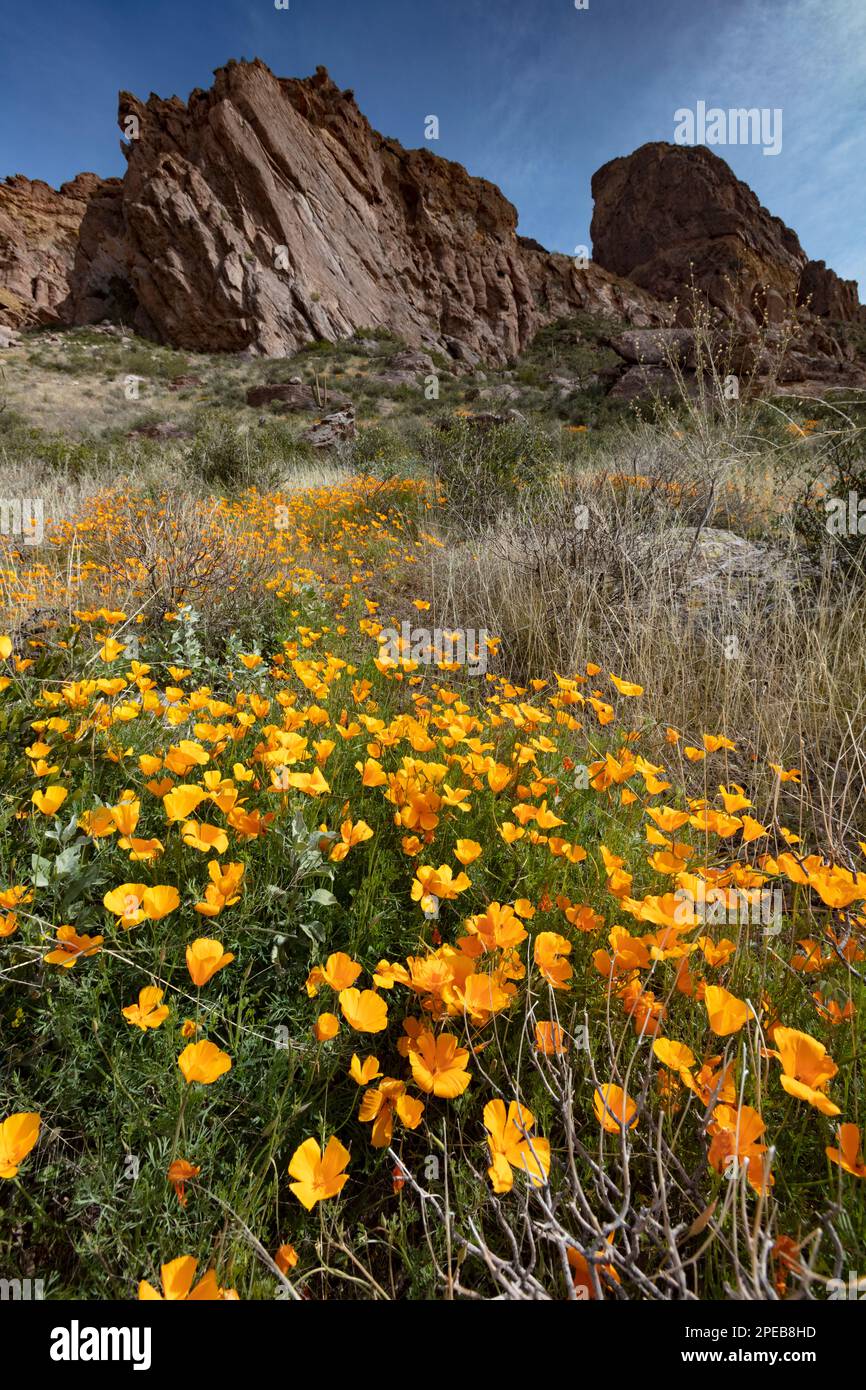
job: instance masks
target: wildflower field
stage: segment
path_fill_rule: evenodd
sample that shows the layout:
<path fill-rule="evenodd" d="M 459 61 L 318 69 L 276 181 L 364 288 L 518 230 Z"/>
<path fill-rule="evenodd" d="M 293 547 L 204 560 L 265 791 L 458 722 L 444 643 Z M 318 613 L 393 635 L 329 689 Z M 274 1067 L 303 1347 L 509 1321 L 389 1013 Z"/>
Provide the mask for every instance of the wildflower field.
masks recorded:
<path fill-rule="evenodd" d="M 423 633 L 442 596 L 442 565 L 454 551 L 445 481 L 419 471 L 375 477 L 369 470 L 270 494 L 249 487 L 179 503 L 171 489 L 94 490 L 49 527 L 41 549 L 6 549 L 0 646 L 0 946 L 2 1270 L 46 1279 L 46 1298 L 235 1299 L 820 1299 L 864 1264 L 863 962 L 866 957 L 866 844 L 854 834 L 828 843 L 807 764 L 733 726 L 665 717 L 651 690 L 589 648 L 567 667 L 515 672 L 506 635 L 475 627 L 475 674 L 404 636 L 407 618 Z M 716 710 L 709 680 L 693 698 Z"/>

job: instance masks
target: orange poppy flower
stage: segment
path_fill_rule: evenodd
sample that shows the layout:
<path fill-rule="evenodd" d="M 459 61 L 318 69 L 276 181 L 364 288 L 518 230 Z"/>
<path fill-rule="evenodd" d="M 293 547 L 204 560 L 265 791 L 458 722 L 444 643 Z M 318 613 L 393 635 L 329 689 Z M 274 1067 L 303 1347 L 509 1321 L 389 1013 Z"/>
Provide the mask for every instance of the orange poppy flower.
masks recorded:
<path fill-rule="evenodd" d="M 353 1054 L 348 1074 L 355 1081 L 358 1086 L 366 1086 L 381 1076 L 378 1059 L 371 1055 L 364 1058 L 363 1063 L 357 1055 Z"/>
<path fill-rule="evenodd" d="M 54 816 L 67 798 L 69 793 L 67 789 L 59 785 L 51 785 L 40 791 L 35 791 L 31 798 L 32 804 L 42 813 L 47 816 Z"/>
<path fill-rule="evenodd" d="M 866 1179 L 866 1167 L 861 1149 L 860 1132 L 858 1126 L 848 1123 L 838 1126 L 839 1147 L 828 1147 L 824 1150 L 828 1158 L 853 1176 Z"/>
<path fill-rule="evenodd" d="M 326 1012 L 319 1015 L 313 1026 L 313 1034 L 316 1041 L 321 1043 L 332 1040 L 339 1032 L 340 1025 L 339 1020 L 333 1013 Z"/>
<path fill-rule="evenodd" d="M 804 1100 L 825 1115 L 834 1116 L 842 1112 L 824 1093 L 824 1089 L 839 1069 L 829 1056 L 824 1045 L 809 1035 L 798 1030 L 778 1026 L 774 1030 L 773 1039 L 779 1050 L 768 1050 L 768 1054 L 780 1061 L 782 1067 L 781 1084 L 785 1091 L 796 1098 Z"/>
<path fill-rule="evenodd" d="M 169 1015 L 169 1007 L 161 1004 L 165 992 L 158 987 L 148 986 L 140 990 L 137 1004 L 124 1007 L 121 1012 L 130 1024 L 139 1028 L 142 1032 L 159 1027 Z"/>
<path fill-rule="evenodd" d="M 56 964 L 68 969 L 74 966 L 80 958 L 92 956 L 100 950 L 104 939 L 101 935 L 92 936 L 85 934 L 79 935 L 71 925 L 59 926 L 56 933 L 57 946 L 44 956 L 45 963 Z"/>
<path fill-rule="evenodd" d="M 533 1186 L 543 1186 L 548 1177 L 550 1166 L 550 1145 L 548 1140 L 530 1133 L 536 1123 L 533 1114 L 525 1107 L 514 1101 L 510 1102 L 507 1109 L 500 1098 L 486 1103 L 483 1114 L 483 1122 L 488 1134 L 487 1140 L 492 1163 L 488 1171 L 494 1191 L 499 1194 L 510 1192 L 513 1185 L 513 1168 L 525 1173 Z"/>
<path fill-rule="evenodd" d="M 138 1296 L 139 1301 L 215 1301 L 236 1296 L 233 1291 L 226 1292 L 219 1287 L 214 1270 L 210 1269 L 193 1289 L 193 1282 L 198 1262 L 193 1256 L 182 1256 L 161 1266 L 161 1280 L 163 1292 L 159 1293 L 148 1281 L 142 1280 L 139 1285 Z"/>
<path fill-rule="evenodd" d="M 445 1098 L 454 1098 L 462 1094 L 470 1084 L 471 1077 L 466 1070 L 469 1054 L 467 1050 L 458 1046 L 457 1040 L 452 1034 L 442 1033 L 436 1036 L 428 1030 L 422 1030 L 412 1040 L 409 1049 L 409 1058 L 414 1081 L 423 1092 Z"/>
<path fill-rule="evenodd" d="M 550 1021 L 538 1021 L 535 1027 L 535 1046 L 537 1051 L 544 1055 L 553 1055 L 564 1054 L 568 1048 L 562 1027 L 557 1023 Z"/>
<path fill-rule="evenodd" d="M 232 1062 L 230 1057 L 209 1040 L 203 1040 L 188 1045 L 179 1056 L 178 1064 L 187 1083 L 211 1084 L 231 1069 Z"/>
<path fill-rule="evenodd" d="M 596 1299 L 595 1284 L 590 1267 L 590 1263 L 584 1255 L 574 1247 L 569 1247 L 566 1252 L 568 1263 L 571 1269 L 573 1284 L 578 1300 L 587 1301 Z M 592 1263 L 599 1275 L 603 1274 L 618 1284 L 622 1282 L 613 1264 L 607 1263 L 601 1264 L 599 1260 L 594 1258 Z M 607 1237 L 608 1246 L 613 1244 L 613 1234 Z M 599 1278 L 600 1287 L 604 1289 L 604 1282 Z"/>
<path fill-rule="evenodd" d="M 175 787 L 162 798 L 166 815 L 169 821 L 186 821 L 208 794 L 198 786 L 182 784 Z"/>
<path fill-rule="evenodd" d="M 611 1133 L 620 1133 L 624 1126 L 630 1129 L 635 1128 L 638 1122 L 636 1102 L 628 1096 L 624 1090 L 615 1084 L 607 1083 L 594 1091 L 593 1106 L 596 1117 L 604 1130 Z"/>
<path fill-rule="evenodd" d="M 534 946 L 534 959 L 541 975 L 553 989 L 570 989 L 568 982 L 574 972 L 565 957 L 571 953 L 572 945 L 566 938 L 554 932 L 544 931 L 536 936 Z"/>
<path fill-rule="evenodd" d="M 342 989 L 338 996 L 341 1010 L 345 1019 L 352 1028 L 359 1032 L 374 1033 L 382 1031 L 387 1027 L 388 1017 L 387 1004 L 379 994 L 372 990 L 359 991 L 355 988 Z"/>
<path fill-rule="evenodd" d="M 226 832 L 220 828 L 209 823 L 189 820 L 183 825 L 182 838 L 185 844 L 204 853 L 211 852 L 218 854 L 224 854 L 228 847 L 228 838 Z"/>
<path fill-rule="evenodd" d="M 757 1142 L 766 1129 L 759 1113 L 746 1104 L 738 1108 L 724 1103 L 713 1109 L 713 1121 L 707 1129 L 712 1138 L 709 1153 L 709 1162 L 716 1172 L 735 1178 L 740 1166 L 746 1170 L 749 1183 L 757 1193 L 764 1193 L 773 1182 L 772 1176 L 766 1174 L 764 1157 L 768 1146 Z"/>
<path fill-rule="evenodd" d="M 419 1100 L 406 1094 L 406 1085 L 401 1081 L 385 1077 L 378 1087 L 370 1087 L 364 1092 L 359 1111 L 359 1121 L 373 1124 L 371 1141 L 374 1148 L 385 1148 L 391 1143 L 395 1114 L 406 1128 L 415 1129 L 421 1123 L 425 1105 Z"/>
<path fill-rule="evenodd" d="M 0 1178 L 11 1179 L 16 1177 L 20 1164 L 37 1143 L 41 1121 L 39 1114 L 32 1112 L 19 1112 L 6 1117 L 0 1125 Z"/>
<path fill-rule="evenodd" d="M 219 971 L 235 959 L 234 954 L 224 952 L 222 943 L 215 939 L 199 938 L 186 947 L 186 962 L 191 979 L 197 987 L 203 987 Z"/>
<path fill-rule="evenodd" d="M 338 1195 L 348 1180 L 348 1174 L 344 1172 L 349 1160 L 349 1152 L 335 1136 L 331 1136 L 323 1155 L 315 1138 L 309 1138 L 297 1148 L 289 1164 L 289 1174 L 297 1180 L 290 1184 L 290 1189 L 306 1209 L 310 1210 L 320 1201 Z"/>
<path fill-rule="evenodd" d="M 294 1268 L 298 1263 L 299 1257 L 294 1247 L 289 1243 L 284 1243 L 277 1250 L 274 1257 L 275 1263 L 282 1274 L 287 1275 L 290 1269 Z"/>
<path fill-rule="evenodd" d="M 719 986 L 706 986 L 704 997 L 710 1028 L 719 1036 L 726 1036 L 739 1031 L 745 1024 L 749 1016 L 749 1006 L 743 1001 Z"/>
<path fill-rule="evenodd" d="M 166 1177 L 173 1187 L 181 1206 L 185 1206 L 187 1201 L 185 1190 L 185 1183 L 198 1176 L 201 1171 L 200 1167 L 192 1164 L 183 1159 L 176 1159 L 170 1165 Z"/>

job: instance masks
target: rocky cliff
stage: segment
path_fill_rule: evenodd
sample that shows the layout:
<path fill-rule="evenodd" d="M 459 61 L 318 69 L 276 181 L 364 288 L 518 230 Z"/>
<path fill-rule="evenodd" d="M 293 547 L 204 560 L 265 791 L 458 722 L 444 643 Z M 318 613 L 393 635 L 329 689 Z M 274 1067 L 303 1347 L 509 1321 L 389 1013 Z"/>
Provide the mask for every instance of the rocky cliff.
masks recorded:
<path fill-rule="evenodd" d="M 12 327 L 65 320 L 71 272 L 78 245 L 80 227 L 91 199 L 102 191 L 119 187 L 119 180 L 103 180 L 91 173 L 82 173 L 56 191 L 43 182 L 16 175 L 0 183 L 0 322 Z"/>
<path fill-rule="evenodd" d="M 287 354 L 314 338 L 337 339 L 365 326 L 388 327 L 412 345 L 439 348 L 458 360 L 503 362 L 517 354 L 542 326 L 557 315 L 586 309 L 647 325 L 665 323 L 671 312 L 644 292 L 595 266 L 579 269 L 569 257 L 549 254 L 516 236 L 517 212 L 496 187 L 424 149 L 408 151 L 371 129 L 350 92 L 339 90 L 323 68 L 307 80 L 280 80 L 257 60 L 218 69 L 212 89 L 194 91 L 187 102 L 120 95 L 119 123 L 135 136 L 124 146 L 129 166 L 120 185 L 95 182 L 85 209 L 76 206 L 77 243 L 66 237 L 66 295 L 59 270 L 51 304 L 61 322 L 82 323 L 119 316 L 145 334 L 190 350 Z"/>
<path fill-rule="evenodd" d="M 765 209 L 754 194 L 711 149 L 656 142 L 645 145 L 630 155 L 608 162 L 592 178 L 594 209 L 591 232 L 595 262 L 665 300 L 679 299 L 681 319 L 688 318 L 692 283 L 720 312 L 746 323 L 778 323 L 806 304 L 814 315 L 849 321 L 862 315 L 855 282 L 842 280 L 822 262 L 808 261 L 795 232 Z"/>
<path fill-rule="evenodd" d="M 279 79 L 259 60 L 219 68 L 212 88 L 192 92 L 187 102 L 121 93 L 118 112 L 128 169 L 120 181 L 83 174 L 57 191 L 18 175 L 0 186 L 0 323 L 53 322 L 78 325 L 113 319 L 159 341 L 190 350 L 289 355 L 314 338 L 335 340 L 367 327 L 388 327 L 414 348 L 439 349 L 458 362 L 502 364 L 519 354 L 546 323 L 582 312 L 641 328 L 669 327 L 692 279 L 717 309 L 738 321 L 779 320 L 797 306 L 808 305 L 807 318 L 853 319 L 861 315 L 855 285 L 806 257 L 794 232 L 768 213 L 721 159 L 707 149 L 652 144 L 604 166 L 594 177 L 593 262 L 583 267 L 517 234 L 517 212 L 497 187 L 425 149 L 410 150 L 372 130 L 350 91 L 340 91 L 322 67 L 307 80 Z"/>

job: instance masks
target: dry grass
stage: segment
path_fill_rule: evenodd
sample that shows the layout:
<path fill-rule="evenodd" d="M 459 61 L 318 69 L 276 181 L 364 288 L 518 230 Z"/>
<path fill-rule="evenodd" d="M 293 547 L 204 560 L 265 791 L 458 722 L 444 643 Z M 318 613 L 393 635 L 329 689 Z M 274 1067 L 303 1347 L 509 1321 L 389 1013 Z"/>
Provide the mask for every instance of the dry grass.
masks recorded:
<path fill-rule="evenodd" d="M 866 747 L 863 736 L 866 719 L 866 601 L 862 584 L 839 584 L 829 548 L 823 556 L 806 555 L 794 525 L 795 476 L 787 492 L 778 488 L 779 457 L 736 442 L 671 438 L 654 426 L 633 431 L 600 456 L 527 488 L 476 535 L 453 539 L 430 560 L 437 624 L 487 629 L 500 636 L 503 667 L 513 679 L 577 670 L 588 659 L 646 688 L 642 709 L 662 732 L 671 724 L 693 739 L 703 731 L 726 734 L 738 743 L 727 770 L 734 779 L 754 784 L 756 771 L 771 761 L 805 769 L 790 813 L 812 821 L 823 843 L 839 852 L 866 823 Z M 683 764 L 683 782 L 700 795 L 693 767 Z"/>

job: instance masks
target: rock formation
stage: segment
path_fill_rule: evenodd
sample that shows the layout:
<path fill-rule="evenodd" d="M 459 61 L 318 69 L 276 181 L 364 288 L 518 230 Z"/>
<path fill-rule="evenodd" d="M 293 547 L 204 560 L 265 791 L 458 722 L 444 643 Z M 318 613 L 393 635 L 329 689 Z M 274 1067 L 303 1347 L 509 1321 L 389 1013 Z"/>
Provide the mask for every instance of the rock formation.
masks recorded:
<path fill-rule="evenodd" d="M 761 206 L 755 194 L 734 175 L 728 164 L 705 146 L 689 147 L 657 142 L 644 145 L 629 156 L 614 159 L 598 170 L 591 181 L 594 205 L 591 233 L 595 262 L 665 300 L 678 299 L 682 321 L 688 321 L 692 283 L 724 316 L 748 323 L 778 323 L 808 301 L 812 314 L 846 321 L 862 315 L 854 282 L 843 281 L 821 262 L 808 261 L 795 232 Z"/>
<path fill-rule="evenodd" d="M 122 92 L 119 105 L 120 125 L 136 133 L 125 148 L 128 164 L 118 200 L 102 191 L 90 204 L 70 281 L 72 321 L 90 321 L 101 303 L 112 313 L 123 282 L 133 328 L 189 350 L 290 354 L 312 339 L 338 339 L 366 326 L 390 328 L 413 347 L 435 348 L 458 360 L 502 363 L 516 354 L 554 316 L 588 307 L 646 325 L 665 322 L 670 313 L 648 295 L 594 266 L 581 271 L 568 257 L 548 254 L 516 236 L 517 212 L 496 187 L 424 149 L 408 151 L 371 129 L 350 92 L 340 91 L 323 68 L 307 80 L 278 79 L 259 61 L 220 68 L 210 91 L 194 90 L 187 103 L 151 97 L 145 104 Z"/>
<path fill-rule="evenodd" d="M 714 308 L 744 333 L 766 313 L 774 324 L 799 307 L 808 325 L 786 362 L 787 379 L 840 382 L 854 350 L 841 347 L 820 321 L 862 317 L 855 286 L 805 255 L 794 232 L 768 213 L 721 159 L 707 149 L 653 143 L 604 166 L 594 177 L 593 262 L 585 267 L 517 234 L 517 212 L 495 186 L 425 149 L 409 150 L 372 130 L 349 91 L 340 91 L 322 67 L 307 80 L 279 79 L 260 60 L 218 68 L 212 88 L 192 92 L 187 102 L 121 93 L 118 109 L 128 167 L 122 180 L 83 174 L 57 191 L 17 175 L 0 186 L 0 325 L 121 323 L 150 338 L 188 350 L 290 355 L 314 339 L 333 340 L 386 327 L 405 341 L 415 358 L 391 367 L 400 379 L 412 380 L 433 350 L 451 358 L 456 369 L 510 362 L 549 323 L 581 313 L 612 321 L 610 343 L 631 375 L 620 393 L 628 398 L 666 357 L 647 329 L 676 340 L 674 298 L 685 300 L 692 279 Z"/>
<path fill-rule="evenodd" d="M 91 199 L 104 190 L 119 186 L 119 180 L 103 180 L 91 173 L 82 173 L 56 191 L 44 182 L 15 175 L 0 183 L 0 323 L 9 326 L 66 321 L 64 306 L 69 296 L 69 279 L 79 240 L 80 227 Z"/>
<path fill-rule="evenodd" d="M 810 260 L 805 265 L 801 273 L 798 291 L 798 303 L 807 306 L 817 317 L 846 322 L 866 322 L 866 306 L 860 306 L 857 282 L 850 280 L 843 280 L 821 260 Z"/>

